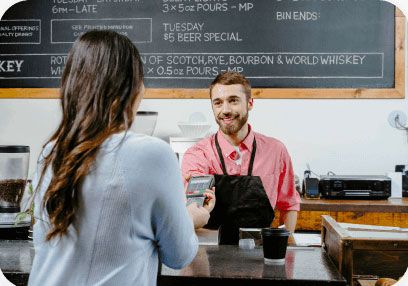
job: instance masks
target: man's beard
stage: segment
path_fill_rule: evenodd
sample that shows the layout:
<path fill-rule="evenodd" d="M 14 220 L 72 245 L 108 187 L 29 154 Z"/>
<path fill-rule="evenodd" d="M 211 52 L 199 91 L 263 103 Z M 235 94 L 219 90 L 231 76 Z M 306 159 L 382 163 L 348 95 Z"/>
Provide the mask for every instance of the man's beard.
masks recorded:
<path fill-rule="evenodd" d="M 223 133 L 227 135 L 232 135 L 238 133 L 248 120 L 248 113 L 247 111 L 244 115 L 237 117 L 239 118 L 234 118 L 234 120 L 238 120 L 236 123 L 225 125 L 222 123 L 222 119 L 221 119 L 217 117 L 216 120 L 216 121 L 220 128 Z M 236 117 L 236 113 L 235 116 L 233 117 Z"/>

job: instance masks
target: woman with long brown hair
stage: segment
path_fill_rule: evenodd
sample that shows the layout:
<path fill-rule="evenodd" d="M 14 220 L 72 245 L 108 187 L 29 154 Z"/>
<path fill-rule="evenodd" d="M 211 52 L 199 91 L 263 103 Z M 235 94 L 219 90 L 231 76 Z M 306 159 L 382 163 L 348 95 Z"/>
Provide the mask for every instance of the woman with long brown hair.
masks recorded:
<path fill-rule="evenodd" d="M 104 31 L 92 31 L 82 35 L 74 44 L 68 56 L 61 83 L 62 118 L 58 128 L 48 141 L 39 160 L 36 178 L 33 183 L 36 188 L 34 238 L 35 256 L 28 285 L 152 285 L 156 283 L 159 253 L 165 265 L 175 268 L 183 267 L 193 259 L 197 250 L 197 240 L 190 217 L 197 226 L 208 222 L 210 206 L 206 209 L 195 205 L 185 206 L 182 180 L 176 157 L 167 144 L 158 139 L 128 131 L 144 93 L 142 60 L 136 48 L 129 39 L 114 32 Z"/>

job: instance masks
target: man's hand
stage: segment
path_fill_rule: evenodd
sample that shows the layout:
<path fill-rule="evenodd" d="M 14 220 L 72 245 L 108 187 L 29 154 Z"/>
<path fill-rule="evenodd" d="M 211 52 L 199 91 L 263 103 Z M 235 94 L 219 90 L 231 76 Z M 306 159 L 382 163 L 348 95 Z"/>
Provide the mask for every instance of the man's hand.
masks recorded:
<path fill-rule="evenodd" d="M 194 226 L 195 229 L 200 228 L 207 224 L 210 217 L 210 213 L 209 212 L 206 208 L 198 206 L 195 202 L 187 206 L 187 209 L 190 216 L 193 222 Z"/>
<path fill-rule="evenodd" d="M 210 213 L 213 209 L 215 205 L 216 198 L 215 197 L 215 190 L 214 186 L 211 190 L 207 189 L 204 194 L 206 198 L 203 206 L 198 206 L 197 203 L 192 203 L 189 205 L 187 207 L 188 212 L 193 222 L 195 230 L 196 229 L 201 228 L 207 224 L 210 217 Z M 190 179 L 192 175 L 188 174 L 183 177 L 188 183 Z M 185 184 L 185 189 L 184 191 L 186 192 L 188 185 L 188 184 L 189 183 Z"/>
<path fill-rule="evenodd" d="M 211 188 L 213 189 L 206 189 L 205 193 L 204 194 L 206 197 L 205 201 L 203 206 L 209 213 L 214 209 L 216 200 L 215 193 L 215 187 Z M 187 183 L 185 186 L 184 192 L 186 193 L 187 191 L 188 183 L 192 176 L 190 174 L 186 174 L 185 176 L 184 174 L 184 178 Z"/>
<path fill-rule="evenodd" d="M 189 174 L 185 174 L 184 177 L 185 181 L 188 183 L 192 176 Z M 184 185 L 187 187 L 188 184 Z"/>
<path fill-rule="evenodd" d="M 290 234 L 288 241 L 288 245 L 295 245 L 296 243 L 292 234 L 295 232 L 296 225 L 297 219 L 297 211 L 293 211 L 292 210 L 288 211 L 280 211 L 280 225 L 284 224 L 286 229 L 291 232 L 291 236 Z"/>
<path fill-rule="evenodd" d="M 191 177 L 191 175 L 188 175 L 188 174 L 184 176 L 184 180 L 185 179 L 187 183 L 184 184 L 184 193 L 188 192 L 187 191 L 188 183 Z M 185 196 L 185 203 L 187 203 L 187 199 Z"/>
<path fill-rule="evenodd" d="M 296 225 L 297 219 L 297 211 L 290 210 L 288 211 L 280 211 L 280 215 L 279 222 L 280 225 L 285 224 L 286 229 L 292 233 L 295 232 Z"/>
<path fill-rule="evenodd" d="M 214 209 L 216 201 L 215 191 L 215 187 L 214 186 L 211 190 L 209 189 L 206 190 L 204 194 L 206 197 L 205 201 L 204 202 L 204 206 L 203 206 L 209 213 Z"/>

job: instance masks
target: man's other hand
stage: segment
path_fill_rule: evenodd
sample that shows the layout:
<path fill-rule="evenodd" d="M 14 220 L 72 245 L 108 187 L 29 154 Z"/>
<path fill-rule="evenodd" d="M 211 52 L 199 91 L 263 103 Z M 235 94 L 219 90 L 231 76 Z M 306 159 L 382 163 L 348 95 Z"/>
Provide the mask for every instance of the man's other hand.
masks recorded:
<path fill-rule="evenodd" d="M 204 202 L 204 206 L 203 206 L 209 213 L 214 209 L 216 201 L 215 191 L 215 187 L 214 186 L 211 190 L 209 189 L 206 190 L 204 194 L 206 197 L 205 201 Z"/>

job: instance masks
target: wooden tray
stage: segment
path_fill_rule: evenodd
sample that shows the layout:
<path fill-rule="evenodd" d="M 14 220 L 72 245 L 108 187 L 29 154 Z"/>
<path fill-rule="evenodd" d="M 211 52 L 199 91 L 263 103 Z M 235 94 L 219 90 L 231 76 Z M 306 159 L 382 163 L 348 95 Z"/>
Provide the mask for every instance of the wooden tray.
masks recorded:
<path fill-rule="evenodd" d="M 408 266 L 408 228 L 374 226 L 358 224 L 340 223 L 336 222 L 332 217 L 323 214 L 322 219 L 322 244 L 326 251 L 341 273 L 346 279 L 351 286 L 358 285 L 355 280 L 360 279 L 382 277 L 388 277 L 397 279 L 404 274 Z"/>

